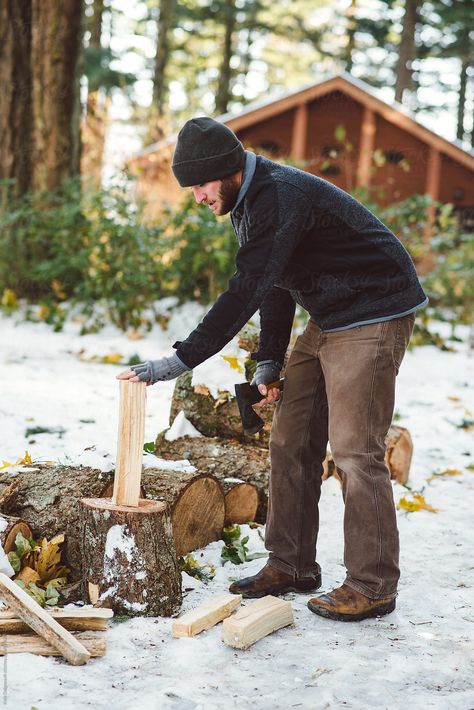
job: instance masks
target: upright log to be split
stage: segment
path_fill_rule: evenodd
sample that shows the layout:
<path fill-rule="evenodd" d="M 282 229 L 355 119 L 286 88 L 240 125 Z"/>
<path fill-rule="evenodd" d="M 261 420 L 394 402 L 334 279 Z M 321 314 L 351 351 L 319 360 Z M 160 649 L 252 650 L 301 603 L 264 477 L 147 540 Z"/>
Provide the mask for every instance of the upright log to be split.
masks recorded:
<path fill-rule="evenodd" d="M 146 384 L 120 381 L 120 404 L 117 461 L 112 499 L 100 498 L 82 499 L 83 584 L 85 594 L 93 604 L 109 607 L 120 613 L 145 616 L 170 615 L 179 609 L 181 602 L 181 577 L 177 562 L 168 505 L 164 502 L 140 499 Z"/>

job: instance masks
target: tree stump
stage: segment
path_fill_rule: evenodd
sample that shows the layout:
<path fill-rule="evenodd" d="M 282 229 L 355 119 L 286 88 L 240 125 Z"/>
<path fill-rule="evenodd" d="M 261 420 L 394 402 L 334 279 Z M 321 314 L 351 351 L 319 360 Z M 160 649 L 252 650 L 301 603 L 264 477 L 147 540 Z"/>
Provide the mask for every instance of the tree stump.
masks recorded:
<path fill-rule="evenodd" d="M 31 530 L 27 522 L 17 517 L 1 514 L 0 517 L 0 527 L 3 527 L 0 532 L 0 544 L 6 554 L 15 550 L 15 542 L 17 534 L 20 533 L 26 538 L 31 538 Z M 2 517 L 5 522 L 2 524 Z"/>
<path fill-rule="evenodd" d="M 224 494 L 218 481 L 212 476 L 199 473 L 165 470 L 149 468 L 142 473 L 142 481 L 148 498 L 167 502 L 170 508 L 173 533 L 177 555 L 183 555 L 191 551 L 205 546 L 210 542 L 220 539 L 224 525 L 225 515 Z"/>
<path fill-rule="evenodd" d="M 162 502 L 140 499 L 137 507 L 117 505 L 109 499 L 85 499 L 81 501 L 82 520 L 83 580 L 85 597 L 95 604 L 111 608 L 117 613 L 122 613 L 132 616 L 169 616 L 179 610 L 181 602 L 181 575 L 177 564 L 168 506 Z"/>

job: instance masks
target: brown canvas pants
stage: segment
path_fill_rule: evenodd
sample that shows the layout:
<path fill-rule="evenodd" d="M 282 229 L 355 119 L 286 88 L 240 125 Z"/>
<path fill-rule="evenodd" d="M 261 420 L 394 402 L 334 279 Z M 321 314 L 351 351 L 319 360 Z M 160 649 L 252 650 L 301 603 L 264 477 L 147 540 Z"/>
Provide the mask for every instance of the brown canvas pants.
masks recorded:
<path fill-rule="evenodd" d="M 302 335 L 298 337 L 286 368 L 284 393 L 276 405 L 270 440 L 271 468 L 269 505 L 264 546 L 270 551 L 270 564 L 298 578 L 311 575 L 319 566 L 315 561 L 319 519 L 318 512 L 323 466 L 328 440 L 334 460 L 343 483 L 344 517 L 344 563 L 348 572 L 344 583 L 373 599 L 396 596 L 399 575 L 399 541 L 392 487 L 389 472 L 384 462 L 385 438 L 391 423 L 394 409 L 395 381 L 414 326 L 415 313 L 403 317 L 335 332 L 323 332 L 311 319 Z"/>

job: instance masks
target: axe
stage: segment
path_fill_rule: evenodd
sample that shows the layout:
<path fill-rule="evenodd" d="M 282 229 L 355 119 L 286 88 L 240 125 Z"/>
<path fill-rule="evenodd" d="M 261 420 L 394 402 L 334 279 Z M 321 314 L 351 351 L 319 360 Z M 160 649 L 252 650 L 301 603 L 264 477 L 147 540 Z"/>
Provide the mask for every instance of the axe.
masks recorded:
<path fill-rule="evenodd" d="M 252 406 L 264 398 L 259 390 L 257 385 L 252 385 L 247 382 L 235 385 L 235 392 L 244 431 L 246 435 L 258 433 L 263 427 L 264 423 L 260 416 L 255 411 Z M 283 390 L 284 378 L 266 384 L 267 389 L 276 388 Z"/>

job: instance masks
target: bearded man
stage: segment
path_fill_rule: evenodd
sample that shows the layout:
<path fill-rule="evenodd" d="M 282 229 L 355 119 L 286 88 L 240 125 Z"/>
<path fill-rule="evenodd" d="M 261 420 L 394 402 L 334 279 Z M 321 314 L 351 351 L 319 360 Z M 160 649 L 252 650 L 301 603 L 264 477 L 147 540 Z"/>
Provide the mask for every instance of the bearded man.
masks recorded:
<path fill-rule="evenodd" d="M 153 383 L 174 378 L 195 367 L 222 349 L 259 309 L 260 337 L 254 381 L 262 394 L 260 405 L 276 402 L 270 441 L 271 471 L 265 542 L 270 557 L 260 573 L 233 583 L 229 591 L 248 597 L 312 591 L 321 587 L 321 570 L 316 558 L 321 480 L 328 441 L 342 480 L 346 576 L 342 586 L 308 601 L 310 611 L 335 620 L 357 620 L 389 613 L 395 608 L 399 573 L 399 540 L 390 474 L 384 461 L 386 435 L 393 417 L 396 377 L 414 326 L 415 311 L 429 301 L 420 285 L 412 260 L 401 242 L 374 214 L 352 196 L 321 178 L 246 151 L 230 128 L 205 116 L 189 120 L 179 132 L 172 168 L 180 186 L 192 189 L 195 199 L 218 215 L 229 214 L 239 243 L 235 271 L 226 289 L 188 338 L 173 344 L 176 351 L 168 357 L 136 365 L 118 378 Z M 310 314 L 306 330 L 297 338 L 285 370 L 284 394 L 265 386 L 279 378 L 290 338 L 297 303 Z"/>

